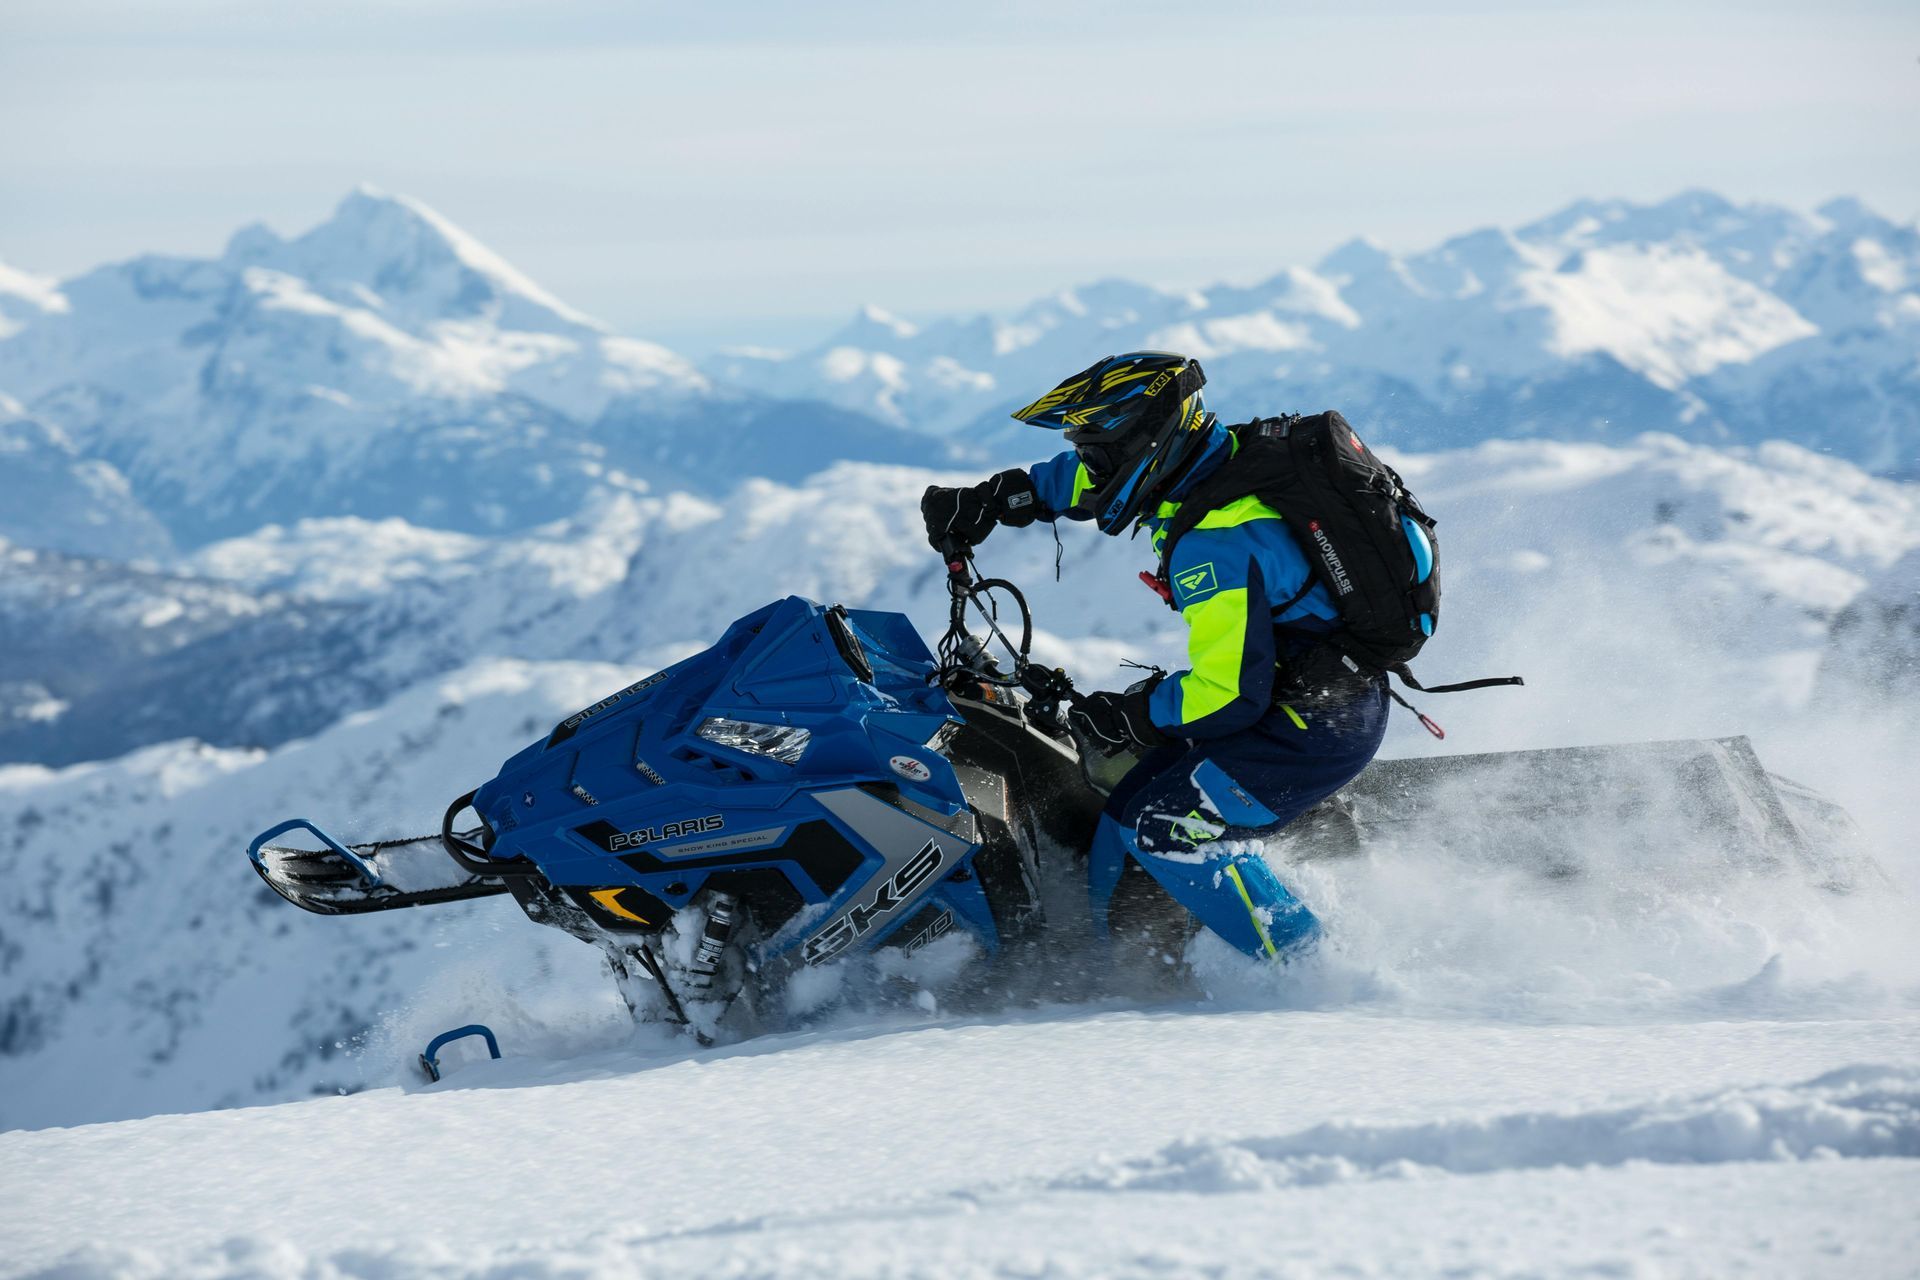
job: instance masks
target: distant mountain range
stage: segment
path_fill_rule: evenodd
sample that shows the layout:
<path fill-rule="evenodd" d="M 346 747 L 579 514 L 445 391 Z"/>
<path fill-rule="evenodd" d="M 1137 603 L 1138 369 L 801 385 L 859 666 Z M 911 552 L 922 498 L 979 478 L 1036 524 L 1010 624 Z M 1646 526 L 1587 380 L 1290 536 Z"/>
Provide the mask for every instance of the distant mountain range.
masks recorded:
<path fill-rule="evenodd" d="M 1174 293 L 1115 279 L 1045 298 L 1007 317 L 952 317 L 916 327 L 869 306 L 841 331 L 800 354 L 728 351 L 699 366 L 654 343 L 617 336 L 548 293 L 443 217 L 416 201 L 359 189 L 319 226 L 288 240 L 260 225 L 240 230 L 217 259 L 143 257 L 56 282 L 0 266 L 0 537 L 57 551 L 157 556 L 298 518 L 353 515 L 482 534 L 519 530 L 576 513 L 587 491 L 723 493 L 745 474 L 794 482 L 838 461 L 975 464 L 1036 456 L 1047 446 L 1004 415 L 1101 354 L 1139 346 L 1181 349 L 1206 362 L 1212 404 L 1228 417 L 1336 404 L 1392 446 L 1425 450 L 1511 436 L 1616 441 L 1653 428 L 1711 444 L 1787 438 L 1890 476 L 1920 475 L 1920 230 L 1840 199 L 1811 215 L 1694 192 L 1652 206 L 1589 200 L 1512 231 L 1481 229 L 1407 256 L 1359 240 L 1252 286 Z"/>
<path fill-rule="evenodd" d="M 1706 192 L 1689 192 L 1652 206 L 1588 200 L 1514 230 L 1473 230 L 1418 254 L 1398 254 L 1356 239 L 1310 269 L 1288 268 L 1254 285 L 1172 293 L 1117 279 L 1047 297 L 1006 318 L 980 316 L 913 325 L 871 307 L 819 346 L 793 355 L 743 350 L 706 363 L 710 378 L 775 394 L 825 400 L 907 426 L 952 434 L 976 446 L 999 441 L 1034 452 L 1003 415 L 1102 354 L 1135 347 L 1176 349 L 1201 358 L 1210 376 L 1210 404 L 1231 417 L 1336 405 L 1384 442 L 1403 448 L 1453 447 L 1492 437 L 1616 440 L 1653 428 L 1711 444 L 1788 438 L 1888 475 L 1920 474 L 1920 226 L 1891 222 L 1852 200 L 1834 200 L 1810 217 L 1768 204 L 1737 205 Z"/>
<path fill-rule="evenodd" d="M 1805 569 L 1788 593 L 1820 634 L 1870 576 L 1884 574 L 1913 538 L 1910 503 L 1853 468 L 1797 451 L 1646 453 L 1647 429 L 1720 446 L 1782 437 L 1884 473 L 1905 474 L 1920 440 L 1920 233 L 1841 200 L 1810 216 L 1693 193 L 1653 206 L 1588 201 L 1514 231 L 1477 231 L 1405 258 L 1359 242 L 1252 287 L 1179 294 L 1113 281 L 1045 299 L 1016 314 L 911 325 L 871 308 L 812 352 L 723 355 L 700 368 L 656 344 L 612 336 L 416 201 L 357 190 L 321 225 L 291 240 L 248 227 L 214 260 L 143 258 L 56 282 L 0 268 L 0 761 L 79 762 L 178 737 L 265 747 L 312 732 L 484 652 L 527 659 L 673 657 L 750 607 L 788 591 L 934 610 L 940 600 L 909 518 L 928 463 L 971 468 L 1043 455 L 1052 443 L 1004 414 L 1105 351 L 1175 346 L 1207 362 L 1211 403 L 1228 415 L 1335 403 L 1399 450 L 1455 450 L 1523 493 L 1535 474 L 1488 439 L 1539 436 L 1612 446 L 1593 472 L 1757 471 L 1766 504 L 1822 511 L 1794 534 L 1888 521 L 1870 555 L 1836 533 L 1827 570 Z M 1846 617 L 1839 665 L 1870 666 L 1910 624 L 1905 572 L 1883 577 Z M 1096 668 L 1154 640 L 1087 621 L 1067 658 Z M 1741 507 L 1693 538 L 1734 539 L 1743 573 L 1774 575 Z M 1602 502 L 1584 495 L 1561 514 L 1609 545 L 1624 545 Z M 1637 514 L 1646 538 L 1675 522 L 1651 508 Z M 1100 615 L 1100 594 L 1073 600 L 1073 617 Z"/>
<path fill-rule="evenodd" d="M 774 404 L 754 390 L 719 388 L 682 358 L 655 344 L 617 336 L 554 298 L 438 214 L 415 202 L 362 189 L 348 196 L 326 222 L 289 241 L 260 225 L 240 230 L 215 260 L 147 256 L 55 283 L 0 267 L 0 393 L 11 397 L 11 414 L 36 420 L 35 473 L 68 466 L 61 449 L 119 472 L 138 501 L 185 547 L 304 516 L 400 516 L 422 525 L 468 531 L 510 531 L 573 514 L 587 490 L 708 489 L 733 482 L 747 457 L 781 472 L 809 471 L 837 460 L 930 461 L 939 447 L 832 405 Z M 12 467 L 0 481 L 0 511 L 24 482 Z M 61 533 L 56 550 L 96 550 L 87 540 Z"/>

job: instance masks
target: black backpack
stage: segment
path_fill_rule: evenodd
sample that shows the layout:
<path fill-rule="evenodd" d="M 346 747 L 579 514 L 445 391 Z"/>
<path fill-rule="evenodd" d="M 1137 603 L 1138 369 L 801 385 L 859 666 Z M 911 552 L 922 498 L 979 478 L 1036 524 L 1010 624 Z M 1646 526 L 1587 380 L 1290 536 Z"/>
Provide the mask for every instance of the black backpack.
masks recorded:
<path fill-rule="evenodd" d="M 1300 633 L 1318 643 L 1288 663 L 1289 684 L 1319 687 L 1392 672 L 1411 688 L 1438 693 L 1524 682 L 1515 676 L 1427 688 L 1414 679 L 1407 666 L 1438 626 L 1440 599 L 1439 545 L 1433 521 L 1393 468 L 1370 452 L 1341 413 L 1331 410 L 1319 414 L 1262 419 L 1231 428 L 1239 442 L 1234 457 L 1183 498 L 1161 547 L 1158 577 L 1164 584 L 1176 543 L 1213 510 L 1251 494 L 1279 512 L 1288 522 L 1314 573 L 1298 595 L 1323 584 L 1339 611 L 1339 625 L 1328 634 Z M 1430 719 L 1419 716 L 1431 732 L 1445 736 Z M 1277 606 L 1276 613 L 1296 602 L 1298 596 Z"/>

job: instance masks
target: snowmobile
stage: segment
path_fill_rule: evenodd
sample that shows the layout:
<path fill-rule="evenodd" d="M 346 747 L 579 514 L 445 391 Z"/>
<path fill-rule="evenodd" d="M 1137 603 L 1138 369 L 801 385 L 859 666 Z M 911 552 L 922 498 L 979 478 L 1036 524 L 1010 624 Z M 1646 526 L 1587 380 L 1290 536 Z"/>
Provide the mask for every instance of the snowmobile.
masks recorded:
<path fill-rule="evenodd" d="M 507 761 L 494 779 L 449 804 L 438 835 L 347 846 L 304 817 L 275 825 L 248 846 L 253 866 L 276 894 L 311 912 L 342 916 L 509 894 L 530 918 L 600 947 L 634 1015 L 685 1024 L 705 1038 L 739 997 L 775 991 L 791 972 L 885 951 L 903 959 L 935 944 L 991 967 L 1035 941 L 1042 919 L 1039 860 L 1055 851 L 1086 848 L 1102 802 L 1064 716 L 1073 688 L 1065 674 L 1029 663 L 1032 616 L 1012 583 L 972 578 L 970 562 L 955 560 L 953 623 L 936 657 L 903 614 L 825 606 L 797 596 L 767 604 L 733 623 L 712 647 L 580 709 Z M 971 604 L 1014 660 L 1008 671 L 961 619 Z M 1017 641 L 998 622 L 1007 599 L 1020 617 Z M 304 831 L 304 845 L 280 842 Z"/>
<path fill-rule="evenodd" d="M 510 894 L 527 916 L 599 947 L 634 1016 L 682 1024 L 704 1041 L 726 1027 L 766 1026 L 795 973 L 861 963 L 908 992 L 940 974 L 942 1003 L 967 990 L 1007 990 L 995 977 L 1045 959 L 1044 873 L 1086 853 L 1105 794 L 1134 761 L 1100 757 L 1074 738 L 1065 711 L 1075 694 L 1067 674 L 1031 663 L 1032 613 L 1014 583 L 976 577 L 967 556 L 949 554 L 950 625 L 932 652 L 904 615 L 786 598 L 737 619 L 712 647 L 581 708 L 508 760 L 493 779 L 449 804 L 438 835 L 347 846 L 304 818 L 281 823 L 252 840 L 248 854 L 263 881 L 287 901 L 317 914 L 348 915 Z M 1615 842 L 1638 821 L 1649 844 L 1669 844 L 1674 832 L 1705 831 L 1731 859 L 1795 865 L 1831 888 L 1847 889 L 1872 872 L 1848 825 L 1838 808 L 1765 772 L 1743 739 L 1380 762 L 1269 845 L 1269 855 L 1285 859 L 1349 855 L 1410 833 L 1425 845 L 1466 844 L 1475 856 L 1524 860 L 1551 874 L 1577 874 L 1584 824 L 1601 824 Z M 1207 912 L 1131 861 L 1110 909 L 1113 931 L 1173 963 Z"/>

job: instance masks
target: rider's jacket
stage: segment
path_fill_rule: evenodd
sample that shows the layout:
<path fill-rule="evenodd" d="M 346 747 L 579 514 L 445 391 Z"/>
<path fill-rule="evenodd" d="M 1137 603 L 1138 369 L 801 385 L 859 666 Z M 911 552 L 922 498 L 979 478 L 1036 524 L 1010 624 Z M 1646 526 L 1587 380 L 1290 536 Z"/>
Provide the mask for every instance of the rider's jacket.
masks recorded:
<path fill-rule="evenodd" d="M 1216 737 L 1248 728 L 1272 706 L 1276 666 L 1289 648 L 1314 632 L 1329 630 L 1339 615 L 1327 589 L 1313 581 L 1306 557 L 1279 513 L 1251 495 L 1212 511 L 1177 542 L 1167 576 L 1174 603 L 1188 627 L 1189 668 L 1172 674 L 1157 686 L 1150 703 L 1155 726 L 1172 735 L 1188 738 Z M 1068 451 L 1028 469 L 1046 518 L 1091 519 L 1076 503 L 1092 483 L 1076 452 Z M 1144 521 L 1156 560 L 1181 497 L 1230 458 L 1238 444 L 1230 431 L 1216 423 L 1214 439 L 1177 490 Z"/>

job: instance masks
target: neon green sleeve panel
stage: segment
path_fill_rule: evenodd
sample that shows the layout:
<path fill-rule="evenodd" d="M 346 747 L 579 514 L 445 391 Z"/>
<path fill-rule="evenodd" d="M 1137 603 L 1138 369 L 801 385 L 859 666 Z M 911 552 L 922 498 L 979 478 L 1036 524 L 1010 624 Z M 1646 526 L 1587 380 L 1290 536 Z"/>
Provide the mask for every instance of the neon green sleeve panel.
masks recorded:
<path fill-rule="evenodd" d="M 1188 644 L 1189 670 L 1177 676 L 1179 721 L 1183 725 L 1190 725 L 1232 704 L 1240 693 L 1245 645 L 1248 628 L 1248 591 L 1243 587 L 1219 591 L 1184 609 L 1181 614 L 1189 628 Z"/>
<path fill-rule="evenodd" d="M 1221 736 L 1247 728 L 1268 712 L 1273 681 L 1276 640 L 1259 539 L 1262 530 L 1284 537 L 1277 512 L 1249 497 L 1208 513 L 1177 545 L 1168 572 L 1168 586 L 1188 628 L 1189 669 L 1173 673 L 1154 690 L 1149 708 L 1155 725 L 1180 737 L 1197 738 Z"/>

